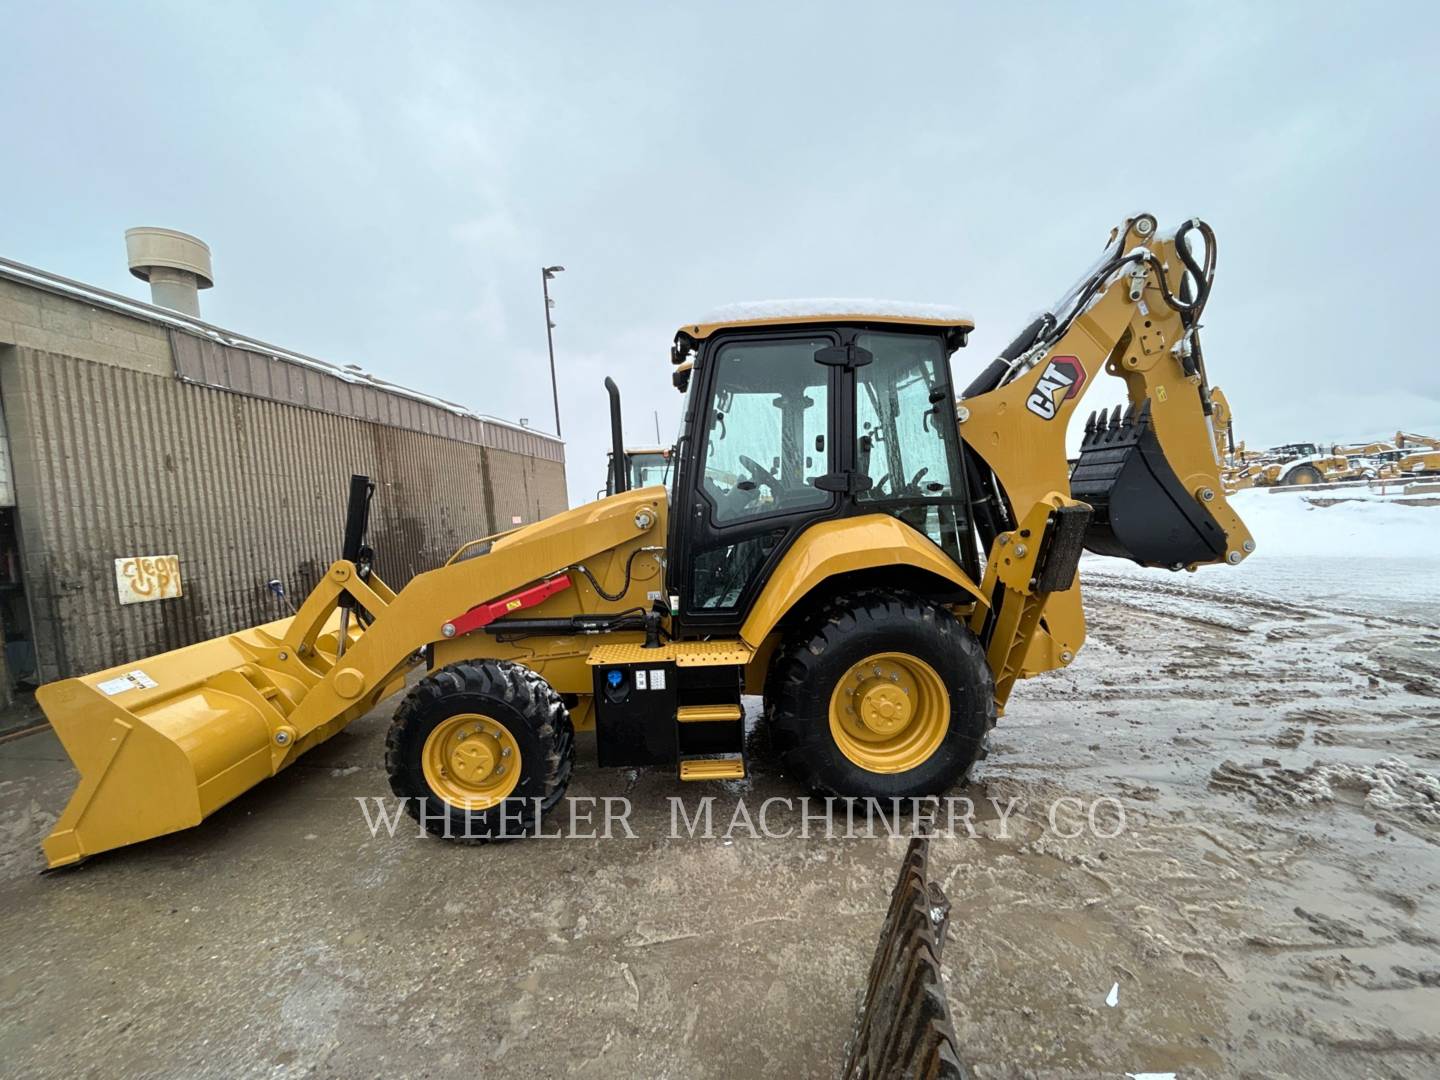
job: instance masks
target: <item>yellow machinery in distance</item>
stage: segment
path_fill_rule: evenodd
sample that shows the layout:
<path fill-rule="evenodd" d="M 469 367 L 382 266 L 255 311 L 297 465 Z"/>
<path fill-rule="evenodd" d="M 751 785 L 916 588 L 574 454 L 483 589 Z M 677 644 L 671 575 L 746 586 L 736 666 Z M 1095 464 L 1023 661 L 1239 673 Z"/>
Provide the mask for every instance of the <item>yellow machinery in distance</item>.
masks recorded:
<path fill-rule="evenodd" d="M 1255 546 L 1220 486 L 1216 418 L 1227 413 L 1206 378 L 1197 325 L 1213 284 L 1214 235 L 1196 220 L 1165 236 L 1143 213 L 1115 228 L 1101 257 L 1051 311 L 1033 323 L 955 399 L 949 361 L 973 325 L 951 309 L 834 303 L 749 307 L 680 328 L 672 350 L 676 387 L 689 393 L 671 486 L 628 490 L 506 534 L 473 542 L 396 593 L 374 573 L 363 539 L 371 489 L 363 476 L 353 483 L 342 553 L 293 617 L 41 689 L 39 699 L 82 778 L 44 847 L 51 867 L 193 825 L 399 690 L 416 664 L 430 671 L 405 694 L 386 739 L 390 787 L 433 833 L 479 839 L 530 832 L 564 792 L 574 760 L 573 730 L 594 728 L 600 765 L 668 765 L 684 780 L 732 779 L 745 773 L 741 693 L 760 693 L 785 770 L 821 793 L 885 798 L 940 794 L 965 776 L 1018 679 L 1070 664 L 1085 638 L 1076 569 L 1081 549 L 1171 569 L 1242 561 Z M 1090 418 L 1076 468 L 1067 472 L 1064 430 L 1085 391 L 1104 373 L 1124 380 L 1131 408 Z M 623 460 L 617 389 L 609 379 L 615 460 Z"/>
<path fill-rule="evenodd" d="M 624 487 L 631 489 L 657 485 L 668 486 L 672 461 L 672 448 L 656 446 L 625 447 L 622 467 L 625 471 Z M 617 488 L 614 451 L 607 455 L 606 488 L 596 496 L 603 497 L 616 494 Z"/>
<path fill-rule="evenodd" d="M 1397 432 L 1392 440 L 1345 444 L 1294 443 L 1259 451 L 1247 451 L 1243 443 L 1232 446 L 1230 437 L 1221 440 L 1221 457 L 1227 463 L 1220 476 L 1228 492 L 1250 487 L 1302 486 L 1373 479 L 1386 481 L 1425 476 L 1440 472 L 1440 439 L 1406 432 Z"/>

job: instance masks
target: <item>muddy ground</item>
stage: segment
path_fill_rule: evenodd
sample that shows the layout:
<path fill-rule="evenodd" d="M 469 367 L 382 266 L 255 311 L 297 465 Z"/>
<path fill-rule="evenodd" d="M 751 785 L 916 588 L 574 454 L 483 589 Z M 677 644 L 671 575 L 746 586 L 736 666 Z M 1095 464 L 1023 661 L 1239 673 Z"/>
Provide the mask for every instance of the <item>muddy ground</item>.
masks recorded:
<path fill-rule="evenodd" d="M 1144 1071 L 1193 1076 L 1411 1077 L 1440 1075 L 1440 612 L 1434 563 L 1274 560 L 1260 574 L 1136 575 L 1085 564 L 1092 639 L 1071 669 L 1020 685 L 975 785 L 977 836 L 935 841 L 931 865 L 955 904 L 944 967 L 963 1056 L 977 1076 L 1115 1076 Z M 629 795 L 636 839 L 531 841 L 470 849 L 399 833 L 372 837 L 354 800 L 388 793 L 380 764 L 385 708 L 191 831 L 95 859 L 75 871 L 39 877 L 36 847 L 71 787 L 69 767 L 49 733 L 0 744 L 0 1058 L 8 1074 L 31 1076 L 830 1076 L 838 1063 L 905 840 L 670 836 L 669 796 L 701 795 L 662 774 L 598 771 L 587 737 L 572 795 Z M 730 822 L 735 801 L 803 794 L 762 761 L 745 784 L 712 788 L 716 832 Z M 1066 838 L 1096 798 L 1119 800 L 1127 826 L 1119 836 Z M 1115 828 L 1114 803 L 1100 803 L 1099 832 Z M 1020 800 L 1003 826 L 989 801 Z"/>

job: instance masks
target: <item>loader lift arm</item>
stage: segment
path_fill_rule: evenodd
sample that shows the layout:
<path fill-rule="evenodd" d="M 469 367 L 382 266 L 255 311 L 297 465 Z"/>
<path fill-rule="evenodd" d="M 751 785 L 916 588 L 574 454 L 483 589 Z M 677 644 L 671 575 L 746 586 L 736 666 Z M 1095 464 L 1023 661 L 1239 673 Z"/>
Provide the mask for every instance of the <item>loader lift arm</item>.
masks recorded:
<path fill-rule="evenodd" d="M 633 565 L 664 514 L 653 491 L 631 493 L 571 511 L 563 528 L 557 519 L 528 527 L 525 543 L 515 533 L 495 539 L 484 556 L 460 559 L 417 576 L 398 593 L 348 558 L 333 563 L 294 616 L 94 674 L 46 685 L 36 695 L 81 776 L 80 783 L 43 847 L 51 867 L 74 863 L 90 854 L 191 826 L 266 777 L 273 776 L 396 691 L 428 645 L 447 640 L 444 626 L 473 607 L 473 599 L 500 599 L 559 569 L 606 565 L 600 580 L 620 576 L 616 563 Z M 624 581 L 620 601 L 606 603 L 588 583 L 583 597 L 568 601 L 572 636 L 619 630 L 614 639 L 641 641 L 645 627 L 639 620 L 615 623 L 626 607 Z M 114 681 L 139 670 L 150 684 L 115 692 Z M 590 627 L 575 625 L 574 612 L 598 614 Z M 477 649 L 507 655 L 518 650 L 492 644 Z M 348 623 L 342 647 L 339 626 Z"/>

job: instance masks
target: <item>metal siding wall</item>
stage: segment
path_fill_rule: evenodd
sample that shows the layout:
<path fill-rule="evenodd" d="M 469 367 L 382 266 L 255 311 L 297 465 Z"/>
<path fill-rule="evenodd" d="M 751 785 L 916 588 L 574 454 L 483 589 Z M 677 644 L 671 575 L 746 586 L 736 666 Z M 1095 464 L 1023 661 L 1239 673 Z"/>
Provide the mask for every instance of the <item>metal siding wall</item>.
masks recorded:
<path fill-rule="evenodd" d="M 185 381 L 350 417 L 563 463 L 563 443 L 539 433 L 448 409 L 365 382 L 352 382 L 319 369 L 172 329 L 169 335 L 176 373 Z"/>
<path fill-rule="evenodd" d="M 82 360 L 21 349 L 6 382 L 6 412 L 23 411 L 26 446 L 15 453 L 28 594 L 31 598 L 42 677 L 48 680 L 103 668 L 284 615 L 263 583 L 278 576 L 297 605 L 339 551 L 349 475 L 368 472 L 377 482 L 371 529 L 380 574 L 395 587 L 443 561 L 463 541 L 507 527 L 512 513 L 531 521 L 565 508 L 563 463 L 508 454 L 479 445 Z M 171 552 L 180 556 L 184 598 L 122 606 L 115 593 L 114 558 Z"/>
<path fill-rule="evenodd" d="M 491 448 L 485 451 L 487 478 L 485 486 L 485 502 L 493 508 L 493 531 L 500 531 L 514 527 L 514 518 L 519 517 L 522 523 L 528 524 L 555 512 L 553 507 L 567 505 L 564 464 Z"/>

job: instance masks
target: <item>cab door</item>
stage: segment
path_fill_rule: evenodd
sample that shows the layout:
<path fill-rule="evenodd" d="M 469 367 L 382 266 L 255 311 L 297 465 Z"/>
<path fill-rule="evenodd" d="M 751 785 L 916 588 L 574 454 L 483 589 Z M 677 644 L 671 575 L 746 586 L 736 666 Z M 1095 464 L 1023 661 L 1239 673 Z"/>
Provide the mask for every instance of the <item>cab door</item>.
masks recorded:
<path fill-rule="evenodd" d="M 680 454 L 685 463 L 672 505 L 671 591 L 679 597 L 678 623 L 685 634 L 734 634 L 773 564 L 805 526 L 840 512 L 839 494 L 824 482 L 835 470 L 839 367 L 816 359 L 839 342 L 834 332 L 810 332 L 725 336 L 708 342 L 688 415 L 686 437 L 694 450 Z"/>

